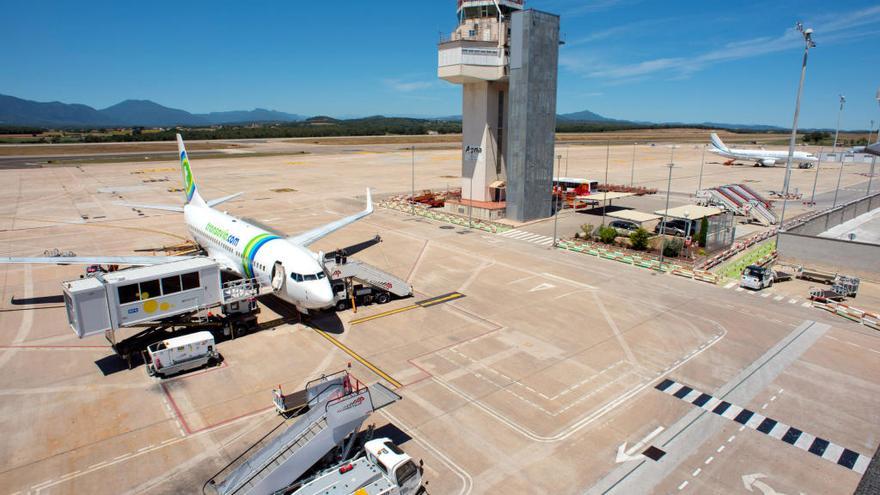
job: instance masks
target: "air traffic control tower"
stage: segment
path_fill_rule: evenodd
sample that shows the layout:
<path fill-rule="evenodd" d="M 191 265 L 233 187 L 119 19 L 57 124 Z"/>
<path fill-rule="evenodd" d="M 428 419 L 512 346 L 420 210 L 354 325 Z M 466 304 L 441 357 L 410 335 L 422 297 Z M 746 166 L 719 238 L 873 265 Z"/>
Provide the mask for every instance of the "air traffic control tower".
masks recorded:
<path fill-rule="evenodd" d="M 452 34 L 439 42 L 438 77 L 463 86 L 462 130 L 462 203 L 481 211 L 473 215 L 484 218 L 495 218 L 498 206 L 506 204 L 506 217 L 520 222 L 550 217 L 555 135 L 557 79 L 559 40 L 559 16 L 533 10 L 523 10 L 523 0 L 458 0 L 458 26 Z"/>

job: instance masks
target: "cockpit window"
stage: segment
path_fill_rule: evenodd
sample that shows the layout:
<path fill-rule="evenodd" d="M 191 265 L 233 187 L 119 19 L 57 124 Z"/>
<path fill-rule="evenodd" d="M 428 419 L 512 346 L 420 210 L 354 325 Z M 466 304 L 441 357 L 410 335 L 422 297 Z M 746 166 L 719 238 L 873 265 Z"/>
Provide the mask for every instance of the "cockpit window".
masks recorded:
<path fill-rule="evenodd" d="M 293 273 L 293 271 L 290 276 L 291 276 L 291 279 L 297 282 L 302 282 L 303 280 L 303 275 L 297 273 Z"/>
<path fill-rule="evenodd" d="M 317 275 L 313 274 L 307 274 L 309 275 L 305 275 L 304 278 L 307 281 L 312 281 L 317 280 Z"/>
<path fill-rule="evenodd" d="M 324 272 L 320 272 L 317 274 L 317 278 L 320 279 L 324 279 L 326 276 Z"/>

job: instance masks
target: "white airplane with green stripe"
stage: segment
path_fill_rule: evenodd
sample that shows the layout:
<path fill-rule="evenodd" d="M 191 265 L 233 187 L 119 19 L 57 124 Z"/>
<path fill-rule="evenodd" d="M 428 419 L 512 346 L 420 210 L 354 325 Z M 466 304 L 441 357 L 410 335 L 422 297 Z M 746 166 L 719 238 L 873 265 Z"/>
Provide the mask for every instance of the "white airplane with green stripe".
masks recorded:
<path fill-rule="evenodd" d="M 195 183 L 182 137 L 178 134 L 177 139 L 184 184 L 185 206 L 125 204 L 137 208 L 182 212 L 188 230 L 196 243 L 227 271 L 246 279 L 255 278 L 261 285 L 270 287 L 279 298 L 296 306 L 300 312 L 328 307 L 333 304 L 334 294 L 322 263 L 322 254 L 312 252 L 306 246 L 372 213 L 373 209 L 370 190 L 366 190 L 366 208 L 360 212 L 294 236 L 285 237 L 277 235 L 247 221 L 217 210 L 214 206 L 239 196 L 239 193 L 209 201 L 202 198 Z M 117 264 L 137 266 L 153 265 L 190 258 L 190 256 L 87 256 L 80 257 L 0 258 L 0 263 L 101 264 Z"/>

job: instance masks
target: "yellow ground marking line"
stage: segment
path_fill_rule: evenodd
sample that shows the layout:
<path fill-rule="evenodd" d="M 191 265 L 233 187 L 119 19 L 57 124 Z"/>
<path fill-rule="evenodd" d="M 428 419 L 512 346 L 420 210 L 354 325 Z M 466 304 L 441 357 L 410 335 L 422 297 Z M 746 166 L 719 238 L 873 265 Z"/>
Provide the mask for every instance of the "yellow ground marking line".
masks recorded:
<path fill-rule="evenodd" d="M 421 307 L 417 304 L 412 305 L 396 309 L 357 319 L 348 322 L 353 325 L 361 323 L 375 319 L 407 311 Z"/>
<path fill-rule="evenodd" d="M 357 361 L 369 369 L 377 375 L 390 383 L 396 388 L 401 388 L 403 385 L 399 382 L 348 347 L 327 333 L 319 329 L 314 329 L 317 333 L 329 341 Z"/>
<path fill-rule="evenodd" d="M 427 300 L 416 303 L 417 306 L 424 307 L 428 307 L 452 300 L 464 297 L 464 294 L 455 292 L 445 296 L 441 296 L 437 298 Z"/>
<path fill-rule="evenodd" d="M 418 308 L 425 308 L 445 302 L 463 297 L 464 295 L 457 292 L 446 295 L 419 301 L 411 305 L 356 319 L 350 321 L 349 323 L 353 325 L 396 314 Z"/>

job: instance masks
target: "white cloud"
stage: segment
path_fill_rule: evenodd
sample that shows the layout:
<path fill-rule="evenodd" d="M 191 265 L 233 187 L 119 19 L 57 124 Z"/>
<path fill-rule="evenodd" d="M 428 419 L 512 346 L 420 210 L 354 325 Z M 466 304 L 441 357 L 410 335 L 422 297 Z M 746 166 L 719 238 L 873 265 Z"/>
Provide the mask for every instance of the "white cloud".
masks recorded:
<path fill-rule="evenodd" d="M 400 79 L 392 79 L 383 79 L 383 84 L 394 91 L 405 92 L 411 92 L 429 89 L 434 87 L 437 83 L 437 81 L 408 81 Z"/>
<path fill-rule="evenodd" d="M 677 78 L 685 77 L 718 63 L 751 58 L 796 48 L 803 47 L 803 39 L 793 26 L 777 36 L 763 36 L 728 43 L 721 47 L 688 57 L 663 57 L 630 64 L 609 64 L 591 54 L 582 54 L 578 56 L 568 54 L 560 59 L 561 65 L 574 72 L 581 73 L 589 77 L 605 79 L 615 83 L 659 73 L 663 73 Z M 873 34 L 875 31 L 857 31 L 858 27 L 880 24 L 880 5 L 856 11 L 833 15 L 824 15 L 805 25 L 814 28 L 814 38 L 819 46 L 837 43 Z"/>
<path fill-rule="evenodd" d="M 576 17 L 592 13 L 609 10 L 628 5 L 637 3 L 641 0 L 560 0 L 552 1 L 542 2 L 541 9 L 560 14 L 563 18 L 570 17 Z"/>

